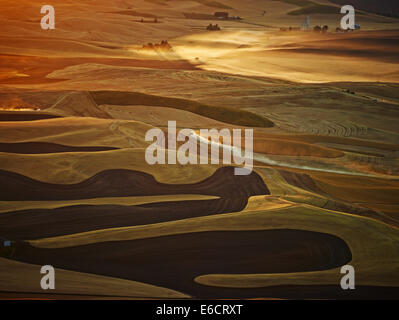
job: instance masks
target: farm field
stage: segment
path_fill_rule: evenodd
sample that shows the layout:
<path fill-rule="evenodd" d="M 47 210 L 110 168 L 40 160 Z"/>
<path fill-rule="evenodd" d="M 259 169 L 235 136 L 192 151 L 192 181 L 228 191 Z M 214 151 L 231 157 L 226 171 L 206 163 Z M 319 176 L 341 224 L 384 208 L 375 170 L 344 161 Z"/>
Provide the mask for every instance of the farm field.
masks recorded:
<path fill-rule="evenodd" d="M 356 20 L 362 27 L 352 32 L 335 32 L 340 25 L 340 0 L 216 0 L 181 0 L 51 1 L 56 11 L 56 29 L 41 30 L 40 0 L 3 1 L 0 16 L 0 241 L 0 299 L 386 299 L 399 299 L 399 18 L 378 14 L 370 4 L 357 8 Z M 169 121 L 175 121 L 178 130 L 188 128 L 198 140 L 202 129 L 253 130 L 253 171 L 245 176 L 234 174 L 240 164 L 200 163 L 205 154 L 188 151 L 199 161 L 195 164 L 149 164 L 145 155 L 152 142 L 145 138 L 150 130 L 167 131 Z M 44 292 L 40 286 L 40 266 L 53 265 L 56 273 L 56 289 Z M 356 290 L 350 292 L 340 289 L 341 266 L 352 265 L 356 271 Z M 328 25 L 327 33 L 298 30 L 307 16 L 314 25 Z M 229 19 L 217 19 L 214 12 L 229 12 Z M 207 30 L 208 24 L 218 24 L 221 30 Z M 168 152 L 173 148 L 168 140 L 163 147 Z"/>

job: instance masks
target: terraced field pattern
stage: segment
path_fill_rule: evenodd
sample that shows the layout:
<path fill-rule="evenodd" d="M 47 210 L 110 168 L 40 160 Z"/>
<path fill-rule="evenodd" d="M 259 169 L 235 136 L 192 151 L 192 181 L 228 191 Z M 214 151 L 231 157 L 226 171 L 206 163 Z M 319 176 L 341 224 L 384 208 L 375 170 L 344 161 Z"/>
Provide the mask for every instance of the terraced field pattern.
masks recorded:
<path fill-rule="evenodd" d="M 362 28 L 353 32 L 336 33 L 340 18 L 340 1 L 315 0 L 311 1 L 266 0 L 170 1 L 128 0 L 87 2 L 52 0 L 56 13 L 56 30 L 40 29 L 40 0 L 18 1 L 5 0 L 0 13 L 0 241 L 0 299 L 399 299 L 399 19 L 370 12 L 370 5 L 358 9 L 357 18 Z M 253 170 L 247 175 L 235 175 L 239 163 L 151 164 L 146 161 L 147 133 L 152 129 L 168 130 L 168 121 L 176 121 L 178 131 L 187 127 L 198 135 L 201 129 L 253 129 Z M 56 290 L 42 291 L 40 269 L 44 264 L 55 267 Z M 280 31 L 289 26 L 299 26 L 309 16 L 313 24 L 329 25 L 329 32 Z M 341 267 L 351 265 L 355 270 L 356 290 L 342 290 L 341 285 Z M 172 50 L 143 49 L 143 45 L 166 41 Z M 243 19 L 216 19 L 215 11 L 226 11 Z M 217 21 L 220 31 L 207 31 L 206 26 Z M 193 152 L 199 160 L 203 155 Z"/>

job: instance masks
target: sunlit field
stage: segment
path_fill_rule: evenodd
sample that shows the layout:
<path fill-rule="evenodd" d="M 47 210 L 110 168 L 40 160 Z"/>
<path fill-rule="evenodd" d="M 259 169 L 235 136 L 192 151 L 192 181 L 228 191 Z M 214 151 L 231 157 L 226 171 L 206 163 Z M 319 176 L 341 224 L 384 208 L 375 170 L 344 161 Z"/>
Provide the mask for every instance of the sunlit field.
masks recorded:
<path fill-rule="evenodd" d="M 0 13 L 0 276 L 0 299 L 399 299 L 399 287 L 399 20 L 388 0 L 381 0 L 381 12 L 360 3 L 356 9 L 356 30 L 341 30 L 341 0 L 217 0 L 184 0 L 50 1 L 55 10 L 55 30 L 41 28 L 41 0 L 3 1 Z M 44 264 L 54 267 L 56 288 L 42 289 L 40 269 Z M 341 269 L 350 266 L 355 270 L 356 290 L 343 290 Z M 215 141 L 203 132 L 216 129 Z M 243 176 L 235 173 L 244 167 L 247 171 Z M 225 154 L 235 161 L 223 161 Z M 152 147 L 157 152 L 147 156 Z"/>

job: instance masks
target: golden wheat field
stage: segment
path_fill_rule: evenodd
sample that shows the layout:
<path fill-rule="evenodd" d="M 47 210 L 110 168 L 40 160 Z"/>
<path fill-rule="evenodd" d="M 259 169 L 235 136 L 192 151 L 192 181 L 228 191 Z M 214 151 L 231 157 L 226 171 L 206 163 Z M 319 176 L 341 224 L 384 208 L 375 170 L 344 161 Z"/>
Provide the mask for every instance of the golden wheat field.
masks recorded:
<path fill-rule="evenodd" d="M 41 0 L 0 0 L 0 62 L 0 299 L 399 299 L 399 17 L 379 14 L 367 6 L 356 8 L 357 31 L 340 32 L 341 1 L 308 0 L 130 0 L 99 1 L 49 0 L 55 11 L 55 29 L 42 30 Z M 169 128 L 174 121 L 178 131 L 187 128 L 199 147 L 208 146 L 200 130 L 252 132 L 253 164 L 250 174 L 236 175 L 243 163 L 203 162 L 216 151 L 184 150 L 178 156 L 191 156 L 197 163 L 149 163 L 146 157 L 151 144 L 148 132 L 163 132 L 162 150 L 169 156 L 173 150 Z M 56 289 L 43 291 L 40 270 L 45 264 L 55 267 Z M 342 266 L 351 265 L 356 272 L 356 291 L 341 289 Z M 220 159 L 230 141 L 222 136 L 208 145 L 221 147 L 216 152 Z M 312 30 L 315 25 L 328 26 L 324 32 Z M 249 145 L 246 139 L 240 138 L 241 151 Z M 308 16 L 311 30 L 301 29 Z M 181 147 L 186 140 L 179 140 L 176 145 Z"/>

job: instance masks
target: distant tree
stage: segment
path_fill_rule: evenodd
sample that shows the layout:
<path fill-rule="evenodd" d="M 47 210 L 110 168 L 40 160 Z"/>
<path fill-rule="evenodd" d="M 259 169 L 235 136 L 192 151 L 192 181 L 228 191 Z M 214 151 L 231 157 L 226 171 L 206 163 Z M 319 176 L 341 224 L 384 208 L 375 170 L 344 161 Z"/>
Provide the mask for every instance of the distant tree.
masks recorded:
<path fill-rule="evenodd" d="M 329 27 L 326 25 L 324 25 L 322 29 L 323 34 L 324 33 L 328 31 Z"/>
<path fill-rule="evenodd" d="M 322 28 L 318 25 L 317 25 L 312 29 L 316 32 L 321 32 Z"/>

